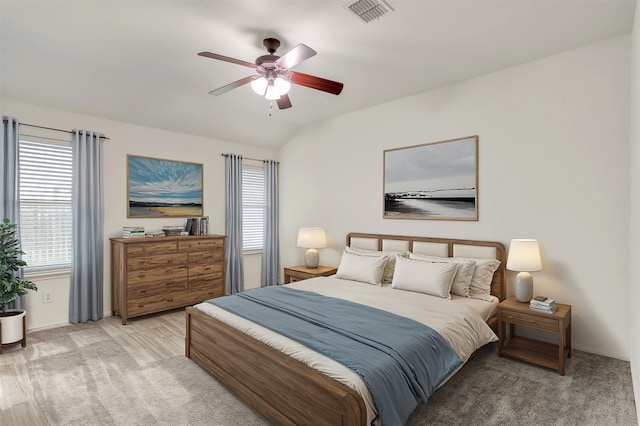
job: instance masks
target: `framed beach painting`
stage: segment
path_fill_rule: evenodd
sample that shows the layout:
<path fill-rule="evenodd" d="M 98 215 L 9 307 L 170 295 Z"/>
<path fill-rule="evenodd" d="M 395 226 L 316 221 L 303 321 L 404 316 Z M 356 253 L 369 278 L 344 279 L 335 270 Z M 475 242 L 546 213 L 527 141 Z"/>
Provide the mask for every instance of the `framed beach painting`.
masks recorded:
<path fill-rule="evenodd" d="M 384 218 L 393 219 L 414 219 L 463 220 L 474 221 L 478 220 L 478 135 L 394 149 L 384 150 L 384 177 L 383 190 Z"/>
<path fill-rule="evenodd" d="M 203 165 L 201 164 L 137 156 L 127 154 L 127 191 L 128 203 L 127 218 L 174 217 L 182 217 L 203 216 Z"/>

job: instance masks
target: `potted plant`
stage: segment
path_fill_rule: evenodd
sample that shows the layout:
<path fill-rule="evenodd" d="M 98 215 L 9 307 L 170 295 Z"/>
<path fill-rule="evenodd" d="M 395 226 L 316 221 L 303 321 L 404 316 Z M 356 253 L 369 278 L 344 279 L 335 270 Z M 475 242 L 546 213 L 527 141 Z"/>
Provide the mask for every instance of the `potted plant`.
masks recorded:
<path fill-rule="evenodd" d="M 9 219 L 5 218 L 0 224 L 0 332 L 2 345 L 23 342 L 24 347 L 24 319 L 26 311 L 19 309 L 7 309 L 7 305 L 25 294 L 30 290 L 37 291 L 37 287 L 33 282 L 23 279 L 14 273 L 28 264 L 20 258 L 24 254 L 19 247 L 19 241 L 16 237 L 16 225 L 11 223 Z"/>

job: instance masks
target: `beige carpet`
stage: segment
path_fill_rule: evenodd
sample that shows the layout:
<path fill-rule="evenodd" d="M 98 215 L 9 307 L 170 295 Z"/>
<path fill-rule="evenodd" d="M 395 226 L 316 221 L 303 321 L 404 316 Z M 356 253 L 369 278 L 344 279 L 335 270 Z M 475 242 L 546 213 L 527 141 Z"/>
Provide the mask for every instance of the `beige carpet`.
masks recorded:
<path fill-rule="evenodd" d="M 129 325 L 123 327 L 117 318 L 109 318 L 96 322 L 29 333 L 27 348 L 10 350 L 0 356 L 0 425 L 266 425 L 264 420 L 223 388 L 218 382 L 184 356 L 184 311 L 173 312 L 131 320 Z M 550 370 L 496 356 L 496 345 L 490 345 L 475 357 L 426 404 L 420 405 L 409 421 L 409 425 L 628 425 L 637 425 L 629 363 L 576 351 L 570 360 L 564 378 Z"/>

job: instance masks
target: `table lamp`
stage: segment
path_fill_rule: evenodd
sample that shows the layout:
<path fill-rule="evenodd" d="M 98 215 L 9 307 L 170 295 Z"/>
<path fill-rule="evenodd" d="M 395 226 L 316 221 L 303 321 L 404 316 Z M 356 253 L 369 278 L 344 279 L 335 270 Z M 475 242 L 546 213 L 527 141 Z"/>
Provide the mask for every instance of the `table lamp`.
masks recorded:
<path fill-rule="evenodd" d="M 533 239 L 512 239 L 510 246 L 506 268 L 513 271 L 518 271 L 515 286 L 516 298 L 518 302 L 529 302 L 533 297 L 533 280 L 530 272 L 542 270 L 541 259 L 537 240 Z"/>
<path fill-rule="evenodd" d="M 319 255 L 318 248 L 323 248 L 327 246 L 326 234 L 323 228 L 300 228 L 298 233 L 297 242 L 298 247 L 308 248 L 305 255 L 305 266 L 310 269 L 317 268 L 319 264 Z"/>

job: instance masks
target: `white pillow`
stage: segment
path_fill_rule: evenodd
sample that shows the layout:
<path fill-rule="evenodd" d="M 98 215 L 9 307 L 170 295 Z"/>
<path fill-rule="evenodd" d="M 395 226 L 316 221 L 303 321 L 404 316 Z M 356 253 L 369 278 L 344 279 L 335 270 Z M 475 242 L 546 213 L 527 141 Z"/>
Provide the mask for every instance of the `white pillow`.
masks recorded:
<path fill-rule="evenodd" d="M 349 247 L 345 247 L 346 252 L 358 255 L 374 257 L 382 257 L 384 256 L 388 258 L 387 264 L 386 264 L 383 276 L 382 285 L 390 285 L 392 281 L 395 265 L 395 258 L 396 254 L 401 254 L 401 252 L 389 251 L 375 251 L 355 248 Z"/>
<path fill-rule="evenodd" d="M 451 299 L 450 290 L 457 267 L 456 263 L 435 262 L 411 259 L 400 256 L 396 256 L 396 264 L 392 282 L 392 287 L 396 289 L 418 292 L 448 299 Z"/>
<path fill-rule="evenodd" d="M 410 259 L 423 260 L 438 262 L 453 263 L 457 264 L 457 270 L 451 288 L 451 294 L 453 294 L 465 297 L 469 297 L 470 286 L 476 265 L 475 260 L 471 259 L 444 257 L 440 257 L 410 253 L 409 256 Z"/>
<path fill-rule="evenodd" d="M 490 294 L 491 290 L 491 284 L 494 273 L 499 267 L 501 262 L 496 259 L 473 259 L 476 263 L 475 271 L 472 278 L 469 290 L 469 297 L 488 301 L 492 301 L 492 298 Z"/>
<path fill-rule="evenodd" d="M 377 285 L 381 285 L 384 271 L 389 257 L 385 256 L 376 257 L 370 256 L 362 256 L 344 251 L 336 275 L 337 278 L 363 282 Z"/>

